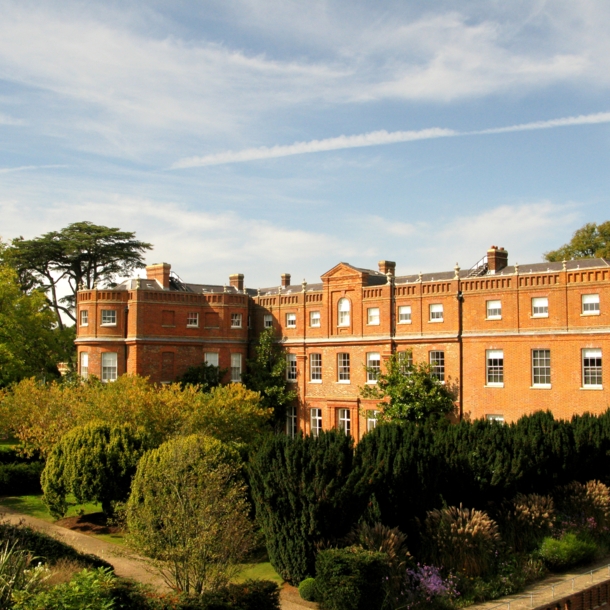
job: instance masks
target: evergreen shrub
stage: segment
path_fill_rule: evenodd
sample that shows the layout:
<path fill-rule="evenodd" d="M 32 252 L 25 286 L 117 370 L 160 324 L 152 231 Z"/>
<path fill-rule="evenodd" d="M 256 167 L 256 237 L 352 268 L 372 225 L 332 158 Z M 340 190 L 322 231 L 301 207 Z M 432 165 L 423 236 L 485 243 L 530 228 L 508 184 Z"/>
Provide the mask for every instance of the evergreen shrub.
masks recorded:
<path fill-rule="evenodd" d="M 256 518 L 264 534 L 271 563 L 283 579 L 297 586 L 305 577 L 314 576 L 317 543 L 346 535 L 364 509 L 367 497 L 357 493 L 352 478 L 353 440 L 341 432 L 332 430 L 320 433 L 318 437 L 311 436 L 291 438 L 281 435 L 267 438 L 249 463 L 249 480 L 256 511 Z"/>
<path fill-rule="evenodd" d="M 377 610 L 383 607 L 386 595 L 385 586 L 389 573 L 387 557 L 384 553 L 368 551 L 358 547 L 349 547 L 341 549 L 334 548 L 320 551 L 316 558 L 316 589 L 321 609 L 326 610 Z"/>
<path fill-rule="evenodd" d="M 299 585 L 298 589 L 300 597 L 306 601 L 312 602 L 316 601 L 316 582 L 314 578 L 305 578 Z"/>

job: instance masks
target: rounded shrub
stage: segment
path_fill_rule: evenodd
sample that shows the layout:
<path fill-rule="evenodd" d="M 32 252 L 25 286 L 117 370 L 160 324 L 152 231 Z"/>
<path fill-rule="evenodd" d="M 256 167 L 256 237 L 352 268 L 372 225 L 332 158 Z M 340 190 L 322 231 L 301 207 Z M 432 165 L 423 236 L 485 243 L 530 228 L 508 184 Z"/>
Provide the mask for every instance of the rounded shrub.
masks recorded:
<path fill-rule="evenodd" d="M 579 564 L 590 562 L 594 557 L 597 551 L 597 547 L 594 542 L 582 539 L 573 533 L 565 533 L 560 540 L 548 537 L 544 539 L 539 552 L 540 556 L 549 569 L 556 571 L 560 571 Z"/>
<path fill-rule="evenodd" d="M 316 601 L 316 583 L 314 578 L 307 578 L 299 584 L 298 590 L 301 598 L 307 601 L 313 602 Z"/>
<path fill-rule="evenodd" d="M 92 423 L 87 425 L 76 427 L 64 435 L 51 451 L 42 474 L 41 483 L 44 494 L 44 500 L 52 515 L 59 518 L 66 514 L 68 506 L 66 496 L 72 493 L 78 503 L 97 502 L 101 503 L 103 512 L 107 515 L 113 515 L 113 503 L 126 501 L 130 491 L 131 481 L 135 473 L 138 462 L 148 447 L 147 437 L 130 426 L 101 423 Z"/>

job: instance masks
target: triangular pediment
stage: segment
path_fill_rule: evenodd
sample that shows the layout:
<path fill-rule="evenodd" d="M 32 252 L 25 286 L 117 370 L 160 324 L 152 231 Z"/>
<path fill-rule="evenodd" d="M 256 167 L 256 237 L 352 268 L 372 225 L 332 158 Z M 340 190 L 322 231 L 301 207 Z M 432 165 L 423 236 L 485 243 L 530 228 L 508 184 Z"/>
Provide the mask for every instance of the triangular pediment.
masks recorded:
<path fill-rule="evenodd" d="M 324 280 L 346 278 L 350 277 L 352 278 L 356 277 L 360 278 L 364 278 L 368 273 L 354 267 L 348 263 L 341 262 L 322 275 L 320 279 Z"/>

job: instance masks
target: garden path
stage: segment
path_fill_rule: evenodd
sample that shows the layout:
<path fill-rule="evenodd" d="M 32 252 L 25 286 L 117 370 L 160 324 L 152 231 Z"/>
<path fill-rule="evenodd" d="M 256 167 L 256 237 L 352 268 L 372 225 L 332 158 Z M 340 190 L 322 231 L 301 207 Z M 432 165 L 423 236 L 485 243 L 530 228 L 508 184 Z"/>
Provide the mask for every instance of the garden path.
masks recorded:
<path fill-rule="evenodd" d="M 537 608 L 575 592 L 584 590 L 595 584 L 610 580 L 610 556 L 606 556 L 596 563 L 585 568 L 574 569 L 562 574 L 554 574 L 528 587 L 520 593 L 504 597 L 491 601 L 469 606 L 467 610 L 521 610 Z"/>
<path fill-rule="evenodd" d="M 168 591 L 169 588 L 158 571 L 150 565 L 146 559 L 112 543 L 56 525 L 40 519 L 19 513 L 7 507 L 0 506 L 0 519 L 16 524 L 21 523 L 39 531 L 43 532 L 71 546 L 81 552 L 98 556 L 112 565 L 117 576 L 131 579 L 150 586 L 162 591 Z M 281 610 L 304 610 L 304 608 L 317 608 L 317 605 L 301 600 L 295 588 L 286 586 L 281 592 Z"/>

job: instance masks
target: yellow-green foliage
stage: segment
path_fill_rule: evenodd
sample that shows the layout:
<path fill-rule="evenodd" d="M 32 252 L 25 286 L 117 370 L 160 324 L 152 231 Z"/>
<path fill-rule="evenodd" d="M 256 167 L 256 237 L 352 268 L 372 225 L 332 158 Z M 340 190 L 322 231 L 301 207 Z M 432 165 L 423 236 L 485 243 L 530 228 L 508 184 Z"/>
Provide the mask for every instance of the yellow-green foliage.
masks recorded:
<path fill-rule="evenodd" d="M 126 501 L 129 494 L 132 478 L 135 473 L 139 459 L 150 446 L 148 440 L 144 434 L 127 425 L 113 425 L 102 423 L 92 423 L 81 427 L 77 427 L 65 434 L 53 449 L 48 458 L 41 479 L 45 503 L 53 516 L 59 518 L 64 516 L 68 508 L 66 496 L 71 493 L 76 499 L 77 503 L 98 502 L 102 504 L 103 511 L 108 515 L 112 514 L 114 503 Z"/>
<path fill-rule="evenodd" d="M 236 450 L 218 440 L 196 434 L 171 440 L 145 454 L 138 465 L 127 507 L 127 520 L 130 542 L 139 551 L 154 560 L 172 587 L 187 592 L 200 593 L 205 590 L 215 590 L 227 584 L 239 569 L 238 564 L 251 549 L 253 542 L 253 526 L 249 519 L 250 508 L 241 471 L 241 460 Z"/>
<path fill-rule="evenodd" d="M 155 445 L 175 435 L 195 432 L 213 436 L 221 440 L 248 443 L 264 430 L 271 417 L 271 411 L 262 407 L 259 394 L 248 390 L 239 383 L 215 388 L 209 393 L 200 393 L 193 385 L 182 389 L 179 384 L 152 385 L 143 377 L 123 375 L 113 383 L 103 384 L 95 380 L 80 384 L 42 384 L 33 379 L 24 380 L 0 396 L 0 431 L 16 436 L 22 443 L 26 454 L 41 453 L 45 458 L 62 436 L 74 427 L 96 421 L 114 424 L 127 424 L 146 430 Z"/>
<path fill-rule="evenodd" d="M 461 506 L 436 509 L 428 512 L 425 523 L 433 563 L 449 570 L 457 570 L 468 576 L 479 576 L 488 571 L 491 566 L 495 549 L 500 541 L 500 537 L 497 524 L 483 511 L 465 508 Z"/>

